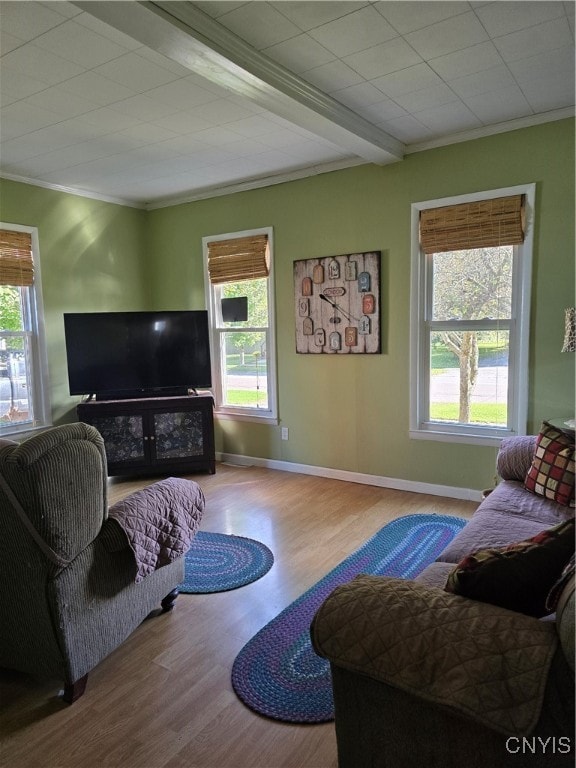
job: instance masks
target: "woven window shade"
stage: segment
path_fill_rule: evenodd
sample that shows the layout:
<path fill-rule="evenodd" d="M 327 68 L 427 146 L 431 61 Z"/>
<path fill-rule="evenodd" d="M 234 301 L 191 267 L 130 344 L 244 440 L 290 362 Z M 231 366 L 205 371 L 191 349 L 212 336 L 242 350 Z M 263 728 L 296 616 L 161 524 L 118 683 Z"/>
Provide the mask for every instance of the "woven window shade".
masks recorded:
<path fill-rule="evenodd" d="M 269 273 L 269 257 L 268 236 L 264 234 L 224 240 L 208 242 L 208 267 L 209 277 L 212 284 L 219 284 L 268 277 Z"/>
<path fill-rule="evenodd" d="M 34 274 L 33 266 L 31 234 L 10 230 L 0 230 L 0 285 L 23 286 L 32 286 Z"/>
<path fill-rule="evenodd" d="M 512 196 L 423 210 L 420 214 L 420 238 L 422 249 L 426 254 L 503 245 L 513 245 L 522 243 L 524 239 L 524 195 Z"/>

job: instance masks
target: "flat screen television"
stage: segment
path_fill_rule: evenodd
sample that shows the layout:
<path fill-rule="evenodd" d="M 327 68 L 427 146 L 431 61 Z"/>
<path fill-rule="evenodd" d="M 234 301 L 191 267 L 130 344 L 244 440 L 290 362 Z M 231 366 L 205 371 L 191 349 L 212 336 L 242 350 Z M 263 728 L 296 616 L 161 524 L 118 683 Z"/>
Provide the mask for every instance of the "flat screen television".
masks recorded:
<path fill-rule="evenodd" d="M 111 399 L 157 397 L 187 394 L 189 390 L 211 388 L 211 370 L 207 311 L 168 311 L 73 313 L 64 313 L 64 322 L 70 395 L 94 395 L 98 400 Z"/>

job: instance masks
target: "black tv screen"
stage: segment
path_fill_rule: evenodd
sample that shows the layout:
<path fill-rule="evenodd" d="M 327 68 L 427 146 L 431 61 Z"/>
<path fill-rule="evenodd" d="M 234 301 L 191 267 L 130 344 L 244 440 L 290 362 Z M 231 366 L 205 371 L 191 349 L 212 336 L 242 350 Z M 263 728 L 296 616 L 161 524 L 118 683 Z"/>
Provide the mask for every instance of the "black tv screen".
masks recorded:
<path fill-rule="evenodd" d="M 211 387 L 211 370 L 207 311 L 188 311 L 64 313 L 64 321 L 70 395 L 95 395 L 100 399 L 162 396 L 184 394 L 190 389 Z"/>

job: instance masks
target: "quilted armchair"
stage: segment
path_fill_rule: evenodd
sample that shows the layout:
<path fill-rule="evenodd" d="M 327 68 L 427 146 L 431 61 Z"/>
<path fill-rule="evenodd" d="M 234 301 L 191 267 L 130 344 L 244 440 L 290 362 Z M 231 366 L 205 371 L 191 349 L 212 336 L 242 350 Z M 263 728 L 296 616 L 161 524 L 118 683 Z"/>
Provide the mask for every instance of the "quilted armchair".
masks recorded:
<path fill-rule="evenodd" d="M 71 703 L 84 693 L 88 672 L 123 642 L 155 608 L 170 611 L 178 593 L 176 587 L 184 578 L 184 556 L 177 557 L 139 578 L 135 552 L 118 521 L 109 517 L 107 503 L 107 469 L 103 440 L 95 428 L 79 422 L 50 429 L 21 443 L 0 440 L 0 666 L 41 676 L 59 677 L 64 680 L 64 700 Z M 204 496 L 195 482 L 173 478 L 156 483 L 132 496 L 131 510 L 154 503 L 154 487 L 161 491 L 177 489 L 176 499 L 164 492 L 166 515 L 171 515 L 174 504 L 187 507 L 190 540 L 196 532 L 203 510 Z"/>

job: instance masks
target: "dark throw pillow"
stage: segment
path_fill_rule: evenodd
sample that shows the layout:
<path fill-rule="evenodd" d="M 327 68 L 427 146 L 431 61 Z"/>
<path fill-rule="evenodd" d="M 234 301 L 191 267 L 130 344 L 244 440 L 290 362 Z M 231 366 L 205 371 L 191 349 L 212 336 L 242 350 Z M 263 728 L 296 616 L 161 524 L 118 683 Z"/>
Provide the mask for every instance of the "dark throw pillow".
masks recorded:
<path fill-rule="evenodd" d="M 445 587 L 445 591 L 488 603 L 536 617 L 541 617 L 552 613 L 554 609 L 547 607 L 547 598 L 553 586 L 560 578 L 564 568 L 574 553 L 574 519 L 572 518 L 527 540 L 501 548 L 489 548 L 477 551 L 465 557 L 450 573 Z"/>
<path fill-rule="evenodd" d="M 525 478 L 524 485 L 529 491 L 566 506 L 574 506 L 575 468 L 575 445 L 573 437 L 552 426 L 547 422 L 543 422 L 537 440 L 532 464 Z"/>

